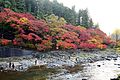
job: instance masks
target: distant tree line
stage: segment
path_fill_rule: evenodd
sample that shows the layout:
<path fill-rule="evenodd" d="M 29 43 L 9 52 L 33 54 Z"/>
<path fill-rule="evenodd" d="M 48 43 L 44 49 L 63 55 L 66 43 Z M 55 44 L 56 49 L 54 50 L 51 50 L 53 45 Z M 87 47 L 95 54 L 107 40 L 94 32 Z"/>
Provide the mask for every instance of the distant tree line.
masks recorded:
<path fill-rule="evenodd" d="M 53 0 L 53 2 L 52 2 L 48 0 L 0 0 L 0 4 L 1 8 L 0 9 L 3 7 L 4 8 L 9 8 L 16 12 L 28 12 L 34 15 L 35 16 L 37 16 L 35 17 L 39 19 L 43 19 L 47 16 L 53 14 L 57 15 L 57 16 L 65 18 L 66 21 L 68 21 L 66 22 L 71 24 L 74 25 L 79 25 L 83 26 L 87 28 L 94 27 L 99 27 L 98 23 L 97 25 L 94 25 L 92 18 L 89 16 L 88 9 L 81 10 L 80 8 L 79 12 L 77 12 L 75 11 L 75 7 L 74 5 L 71 9 L 67 7 L 65 7 L 62 3 L 58 3 L 57 0 Z"/>

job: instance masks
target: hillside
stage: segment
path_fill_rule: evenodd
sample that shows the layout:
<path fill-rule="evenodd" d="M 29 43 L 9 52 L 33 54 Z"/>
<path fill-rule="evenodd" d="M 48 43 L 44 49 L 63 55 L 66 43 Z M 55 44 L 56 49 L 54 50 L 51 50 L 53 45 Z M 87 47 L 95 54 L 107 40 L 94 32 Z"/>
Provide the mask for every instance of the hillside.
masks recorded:
<path fill-rule="evenodd" d="M 22 48 L 29 49 L 33 49 L 41 51 L 51 50 L 60 49 L 87 49 L 85 50 L 92 49 L 105 49 L 110 46 L 112 46 L 115 44 L 104 32 L 99 29 L 95 28 L 87 28 L 79 26 L 75 26 L 67 24 L 66 25 L 66 21 L 63 18 L 56 16 L 53 14 L 47 17 L 46 16 L 46 20 L 41 19 L 41 20 L 36 19 L 35 17 L 28 13 L 18 13 L 6 8 L 5 7 L 1 13 L 0 11 L 0 45 L 3 46 L 9 46 Z"/>

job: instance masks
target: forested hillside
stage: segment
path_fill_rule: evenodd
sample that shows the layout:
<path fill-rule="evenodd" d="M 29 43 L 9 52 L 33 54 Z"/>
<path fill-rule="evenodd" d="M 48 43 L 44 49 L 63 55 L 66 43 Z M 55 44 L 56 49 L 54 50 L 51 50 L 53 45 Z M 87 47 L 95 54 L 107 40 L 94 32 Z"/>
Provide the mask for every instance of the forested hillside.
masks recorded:
<path fill-rule="evenodd" d="M 55 14 L 56 16 L 66 18 L 64 19 L 68 22 L 66 23 L 69 23 L 73 25 L 79 25 L 83 26 L 87 28 L 94 27 L 99 27 L 96 25 L 94 25 L 94 23 L 92 19 L 89 14 L 88 9 L 80 9 L 79 12 L 77 12 L 75 11 L 75 7 L 74 5 L 71 9 L 67 7 L 65 7 L 62 3 L 58 3 L 57 0 L 53 0 L 53 2 L 52 2 L 48 0 L 0 0 L 1 7 L 8 8 L 9 8 L 16 12 L 27 12 L 33 14 L 35 16 L 37 16 L 35 17 L 39 19 L 43 19 L 47 16 L 52 15 L 50 14 Z"/>
<path fill-rule="evenodd" d="M 114 42 L 103 32 L 100 29 L 96 28 L 87 28 L 79 26 L 75 26 L 68 24 L 66 24 L 66 22 L 64 18 L 56 16 L 53 14 L 46 17 L 45 20 L 41 19 L 41 20 L 36 19 L 35 17 L 28 13 L 18 13 L 6 8 L 4 8 L 0 14 L 0 45 L 3 46 L 17 47 L 22 48 L 29 49 L 33 49 L 41 51 L 51 50 L 60 49 L 83 49 L 87 50 L 92 49 L 105 49 L 114 45 Z"/>

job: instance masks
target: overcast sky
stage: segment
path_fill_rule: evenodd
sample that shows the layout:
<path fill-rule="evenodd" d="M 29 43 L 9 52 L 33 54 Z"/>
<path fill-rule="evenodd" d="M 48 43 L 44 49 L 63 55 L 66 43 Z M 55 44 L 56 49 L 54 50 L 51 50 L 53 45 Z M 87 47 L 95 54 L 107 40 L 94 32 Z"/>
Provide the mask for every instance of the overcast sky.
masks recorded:
<path fill-rule="evenodd" d="M 78 9 L 83 9 L 88 8 L 90 16 L 94 19 L 92 20 L 97 23 L 98 22 L 100 26 L 100 29 L 107 33 L 107 34 L 112 33 L 112 31 L 116 28 L 120 28 L 120 0 L 56 0 L 59 2 L 64 4 L 64 5 L 69 7 L 70 9 L 74 4 L 76 7 L 76 11 L 80 10 Z"/>

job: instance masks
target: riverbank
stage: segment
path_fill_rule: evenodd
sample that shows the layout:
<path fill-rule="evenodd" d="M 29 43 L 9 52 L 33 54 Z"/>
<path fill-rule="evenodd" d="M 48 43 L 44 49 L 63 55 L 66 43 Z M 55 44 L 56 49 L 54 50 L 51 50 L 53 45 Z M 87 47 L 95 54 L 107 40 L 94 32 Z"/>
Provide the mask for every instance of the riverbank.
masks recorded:
<path fill-rule="evenodd" d="M 24 72 L 25 69 L 26 71 L 28 67 L 40 65 L 47 65 L 47 66 L 52 68 L 53 67 L 59 67 L 63 65 L 72 66 L 76 65 L 77 64 L 88 63 L 97 62 L 95 61 L 106 60 L 104 59 L 108 60 L 112 58 L 116 59 L 119 55 L 120 54 L 115 51 L 116 50 L 109 49 L 101 51 L 100 50 L 98 51 L 99 50 L 90 51 L 74 50 L 70 50 L 60 51 L 56 50 L 58 51 L 42 52 L 34 52 L 33 55 L 18 57 L 14 57 L 0 58 L 0 66 L 4 68 L 6 71 L 6 69 L 10 69 L 10 64 L 9 66 L 10 62 L 12 66 L 13 63 L 15 67 L 14 69 L 18 71 L 21 71 L 19 70 L 21 66 L 21 70 L 22 68 Z"/>
<path fill-rule="evenodd" d="M 55 75 L 53 74 L 51 75 L 47 75 L 47 78 L 42 80 L 50 79 L 48 80 L 56 80 L 62 77 L 62 80 L 66 80 L 66 78 L 70 78 L 67 80 L 70 80 L 75 77 L 75 76 L 80 77 L 79 80 L 83 78 L 85 78 L 85 76 L 83 76 L 83 72 L 82 71 L 86 72 L 84 70 L 84 69 L 88 63 L 92 64 L 100 61 L 107 61 L 116 60 L 120 57 L 119 53 L 114 50 L 110 49 L 109 49 L 102 51 L 98 50 L 90 51 L 74 50 L 58 51 L 42 52 L 36 52 L 32 55 L 20 57 L 12 57 L 4 58 L 0 58 L 0 66 L 2 70 L 0 71 L 2 71 L 6 70 L 4 71 L 10 70 L 20 72 L 18 71 L 23 72 L 24 72 L 28 71 L 31 67 L 36 66 L 46 66 L 46 69 L 53 69 L 55 68 L 60 71 Z M 14 64 L 14 69 L 13 67 L 9 67 L 9 63 Z M 101 64 L 101 63 L 96 65 L 98 68 Z M 29 80 L 34 80 L 33 78 Z M 89 66 L 88 64 L 87 67 Z M 37 71 L 32 71 L 35 72 Z M 77 78 L 75 79 L 77 80 Z M 49 71 L 48 72 L 49 74 Z M 33 76 L 34 78 L 34 75 Z M 44 78 L 44 75 L 43 76 Z M 39 77 L 38 78 L 39 80 Z"/>

